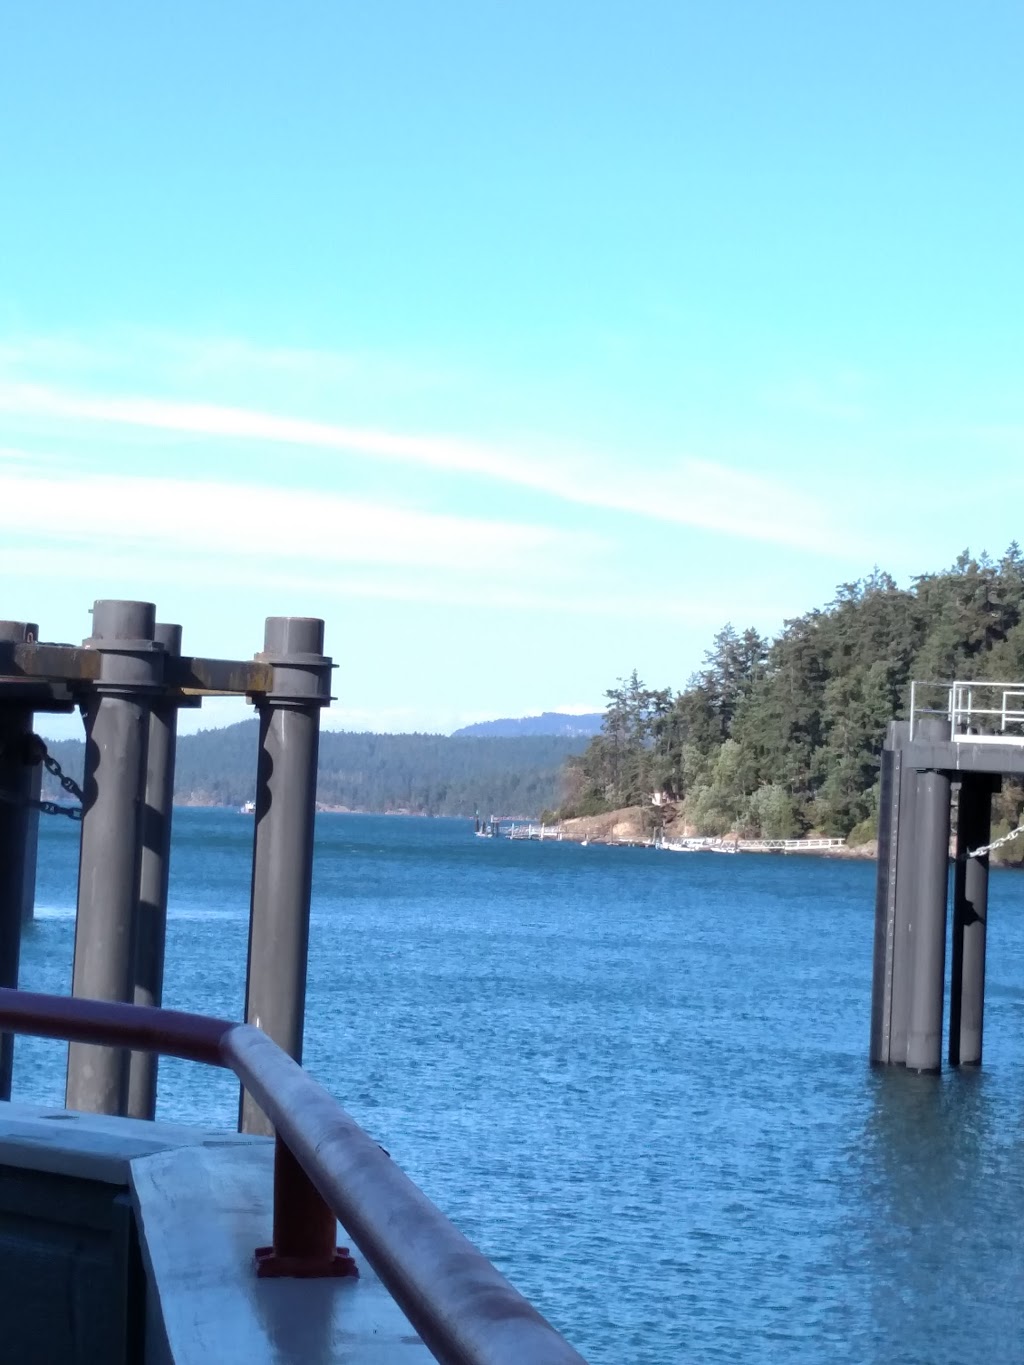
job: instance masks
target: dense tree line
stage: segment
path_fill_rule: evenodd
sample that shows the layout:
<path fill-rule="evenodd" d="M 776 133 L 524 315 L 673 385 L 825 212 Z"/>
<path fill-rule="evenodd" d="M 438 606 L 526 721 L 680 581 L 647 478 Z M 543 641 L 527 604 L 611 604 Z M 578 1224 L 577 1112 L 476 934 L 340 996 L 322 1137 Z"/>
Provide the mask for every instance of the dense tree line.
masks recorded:
<path fill-rule="evenodd" d="M 456 737 L 425 734 L 385 735 L 362 733 L 325 732 L 321 735 L 317 795 L 320 804 L 358 811 L 405 811 L 416 814 L 473 816 L 474 812 L 531 817 L 557 803 L 561 774 L 566 758 L 579 752 L 587 742 L 584 736 Z M 179 738 L 177 749 L 175 799 L 183 803 L 237 806 L 254 796 L 259 722 L 250 720 L 228 727 Z M 68 772 L 81 781 L 84 747 L 81 741 L 50 742 L 49 749 Z M 60 792 L 51 785 L 46 794 L 56 797 Z"/>
<path fill-rule="evenodd" d="M 839 586 L 833 603 L 788 622 L 774 641 L 726 625 L 716 636 L 700 670 L 681 692 L 647 687 L 635 673 L 610 691 L 602 733 L 566 765 L 562 814 L 587 814 L 641 803 L 655 824 L 670 810 L 703 834 L 734 832 L 785 838 L 813 830 L 862 838 L 875 831 L 879 755 L 888 720 L 906 714 L 911 679 L 1024 679 L 1024 557 L 1015 542 L 998 562 L 965 551 L 948 571 L 918 576 L 907 589 L 877 570 L 864 580 Z M 996 811 L 1003 825 L 1015 819 L 1022 803 L 1019 786 L 1007 784 Z M 654 793 L 664 797 L 667 806 L 651 805 Z"/>

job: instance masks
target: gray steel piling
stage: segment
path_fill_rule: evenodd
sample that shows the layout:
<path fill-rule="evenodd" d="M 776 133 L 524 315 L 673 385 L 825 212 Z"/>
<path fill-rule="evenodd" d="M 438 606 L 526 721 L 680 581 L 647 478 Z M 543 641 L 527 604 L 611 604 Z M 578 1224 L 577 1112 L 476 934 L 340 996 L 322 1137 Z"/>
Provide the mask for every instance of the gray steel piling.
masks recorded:
<path fill-rule="evenodd" d="M 870 1044 L 870 1062 L 887 1064 L 890 1060 L 893 946 L 898 834 L 899 758 L 893 735 L 894 727 L 891 723 L 880 758 L 880 776 L 875 920 L 873 958 Z"/>
<path fill-rule="evenodd" d="M 899 762 L 900 769 L 898 795 L 898 841 L 895 860 L 895 878 L 892 975 L 892 1001 L 890 1019 L 890 1060 L 892 1064 L 905 1065 L 906 1059 L 912 985 L 911 928 L 914 918 L 917 846 L 917 772 L 906 762 L 906 754 L 901 751 Z M 900 722 L 901 732 L 909 733 L 909 724 Z"/>
<path fill-rule="evenodd" d="M 36 890 L 40 811 L 33 805 L 26 812 L 26 833 L 24 851 L 24 864 L 22 918 L 23 925 L 30 923 L 34 917 L 35 889 Z M 41 763 L 34 763 L 30 770 L 28 796 L 33 803 L 41 799 L 43 769 Z"/>
<path fill-rule="evenodd" d="M 950 823 L 950 779 L 945 773 L 924 769 L 917 776 L 916 814 L 915 887 L 910 933 L 911 973 L 910 1008 L 906 1055 L 906 1067 L 918 1071 L 938 1071 L 941 1066 L 941 1056 Z"/>
<path fill-rule="evenodd" d="M 178 706 L 166 700 L 154 701 L 149 713 L 146 773 L 135 941 L 134 1004 L 159 1006 L 162 1001 L 168 886 L 172 824 Z M 133 1052 L 130 1057 L 127 1114 L 139 1118 L 154 1118 L 156 1106 L 158 1055 L 152 1052 Z M 157 623 L 154 636 L 168 657 L 180 657 L 182 626 Z"/>
<path fill-rule="evenodd" d="M 988 854 L 972 858 L 968 854 L 988 843 L 991 833 L 991 812 L 992 778 L 987 777 L 963 778 L 959 792 L 953 911 L 949 1052 L 950 1065 L 979 1065 L 982 1058 L 989 860 Z"/>
<path fill-rule="evenodd" d="M 256 658 L 273 665 L 273 689 L 258 701 L 260 723 L 245 1020 L 261 1029 L 298 1062 L 302 1057 L 320 709 L 329 702 L 331 660 L 323 655 L 323 621 L 313 618 L 273 617 L 266 620 L 265 650 Z M 243 1132 L 270 1133 L 273 1129 L 255 1102 L 243 1091 L 238 1125 Z"/>
<path fill-rule="evenodd" d="M 889 725 L 881 760 L 871 1025 L 870 1060 L 878 1064 L 905 1065 L 911 989 L 910 931 L 915 877 L 917 772 L 907 762 L 906 747 L 909 741 L 909 723 L 895 720 Z"/>
<path fill-rule="evenodd" d="M 163 678 L 163 648 L 154 641 L 155 608 L 149 603 L 105 600 L 93 605 L 93 635 L 83 643 L 101 653 L 100 676 L 86 708 L 85 798 L 82 828 L 72 994 L 101 1000 L 129 1001 L 133 998 L 135 958 L 134 925 L 138 892 L 151 694 Z M 123 1115 L 127 1104 L 128 1052 L 75 1042 L 69 1046 L 66 1098 L 67 1108 Z"/>
<path fill-rule="evenodd" d="M 25 804 L 32 798 L 38 766 L 29 761 L 29 746 L 33 729 L 33 712 L 24 704 L 2 704 L 0 708 L 0 811 L 0 986 L 16 988 L 18 984 L 21 934 L 26 907 L 34 896 L 34 857 L 29 857 L 37 814 Z M 0 1037 L 0 1099 L 9 1100 L 11 1093 L 14 1037 L 5 1032 Z M 30 623 L 3 620 L 0 624 L 0 641 L 17 643 L 37 639 L 37 627 Z"/>

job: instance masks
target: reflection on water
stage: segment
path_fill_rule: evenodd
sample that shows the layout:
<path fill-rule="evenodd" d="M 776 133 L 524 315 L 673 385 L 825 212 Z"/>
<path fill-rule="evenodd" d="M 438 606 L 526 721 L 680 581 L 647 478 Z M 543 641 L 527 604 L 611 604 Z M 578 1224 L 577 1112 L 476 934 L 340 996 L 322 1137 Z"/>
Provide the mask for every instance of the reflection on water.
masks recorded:
<path fill-rule="evenodd" d="M 867 1067 L 874 869 L 872 865 L 763 857 L 732 858 L 474 840 L 468 822 L 327 816 L 318 821 L 305 1063 L 596 1365 L 674 1365 L 678 1361 L 893 1361 L 943 1365 L 970 1360 L 1024 1361 L 1024 1260 L 1018 1231 L 1024 1219 L 1024 877 L 993 875 L 984 1070 L 925 1078 Z M 252 823 L 231 812 L 178 811 L 166 982 L 167 1004 L 238 1017 L 243 1004 Z M 44 831 L 39 899 L 47 908 L 24 938 L 24 985 L 65 992 L 71 979 L 74 832 L 51 822 Z M 231 1078 L 183 1063 L 161 1064 L 160 1115 L 233 1125 L 238 1097 Z M 24 1039 L 17 1041 L 15 1091 L 26 1098 L 61 1099 L 64 1045 Z"/>
<path fill-rule="evenodd" d="M 891 1345 L 890 1360 L 1024 1359 L 1024 1247 L 1018 1232 L 1024 1205 L 1024 1132 L 1021 1125 L 1020 1078 L 1015 1081 L 1016 1101 L 999 1079 L 983 1070 L 965 1070 L 936 1077 L 889 1070 L 871 1077 L 871 1106 L 864 1129 L 859 1173 L 863 1188 L 857 1205 L 878 1357 Z M 922 1341 L 920 1323 L 929 1324 Z"/>

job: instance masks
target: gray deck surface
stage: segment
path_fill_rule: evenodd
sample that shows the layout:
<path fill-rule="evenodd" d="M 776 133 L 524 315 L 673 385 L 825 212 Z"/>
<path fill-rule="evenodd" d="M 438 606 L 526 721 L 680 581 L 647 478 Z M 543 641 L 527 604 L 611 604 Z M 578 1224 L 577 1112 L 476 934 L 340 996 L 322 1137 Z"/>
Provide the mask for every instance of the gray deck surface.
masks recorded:
<path fill-rule="evenodd" d="M 137 1220 L 150 1279 L 158 1284 L 163 1327 L 175 1365 L 201 1361 L 244 1362 L 374 1365 L 417 1365 L 433 1359 L 358 1252 L 359 1279 L 309 1281 L 256 1279 L 251 1266 L 254 1248 L 270 1241 L 270 1191 L 273 1165 L 273 1146 L 266 1140 L 259 1145 L 173 1149 L 132 1162 L 132 1174 Z"/>
<path fill-rule="evenodd" d="M 213 1361 L 231 1365 L 423 1365 L 433 1359 L 358 1250 L 352 1247 L 361 1274 L 357 1280 L 257 1280 L 253 1267 L 253 1251 L 271 1240 L 273 1144 L 270 1139 L 199 1128 L 83 1114 L 0 1102 L 0 1166 L 123 1187 L 130 1191 L 146 1275 L 146 1365 L 204 1365 Z M 339 1227 L 339 1243 L 351 1245 Z"/>

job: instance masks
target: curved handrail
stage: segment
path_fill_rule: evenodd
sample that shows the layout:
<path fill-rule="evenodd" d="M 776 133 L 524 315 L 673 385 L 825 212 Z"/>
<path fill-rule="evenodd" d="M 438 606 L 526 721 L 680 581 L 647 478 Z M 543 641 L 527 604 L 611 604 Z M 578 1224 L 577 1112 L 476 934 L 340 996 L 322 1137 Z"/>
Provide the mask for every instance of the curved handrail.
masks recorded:
<path fill-rule="evenodd" d="M 250 1025 L 160 1008 L 47 995 L 0 987 L 0 1031 L 155 1052 L 231 1069 L 276 1126 L 278 1158 L 284 1145 L 331 1211 L 340 1221 L 437 1360 L 450 1365 L 586 1365 L 582 1357 L 445 1216 L 332 1097 L 264 1033 Z M 276 1206 L 283 1187 L 275 1180 L 275 1233 L 288 1212 Z"/>
<path fill-rule="evenodd" d="M 150 1006 L 142 1006 L 74 997 L 58 996 L 0 987 L 0 1031 L 92 1044 L 122 1047 L 136 1051 L 150 1051 L 215 1066 L 230 1067 L 222 1052 L 222 1040 L 227 1033 L 240 1026 L 238 1022 Z"/>

